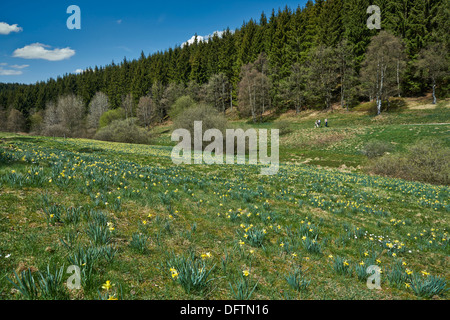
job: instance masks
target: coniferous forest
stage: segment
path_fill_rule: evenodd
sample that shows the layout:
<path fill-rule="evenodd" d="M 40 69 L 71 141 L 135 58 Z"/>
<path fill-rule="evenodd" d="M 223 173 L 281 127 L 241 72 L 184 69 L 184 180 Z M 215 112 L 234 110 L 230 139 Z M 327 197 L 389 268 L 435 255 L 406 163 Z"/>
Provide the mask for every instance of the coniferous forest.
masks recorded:
<path fill-rule="evenodd" d="M 67 74 L 31 85 L 15 84 L 0 84 L 0 126 L 11 131 L 29 131 L 53 135 L 92 136 L 101 125 L 100 117 L 108 111 L 103 123 L 119 118 L 137 118 L 141 126 L 148 128 L 171 118 L 180 104 L 177 100 L 188 97 L 192 102 L 206 102 L 221 111 L 234 110 L 242 117 L 251 117 L 258 122 L 265 111 L 283 112 L 287 110 L 326 109 L 337 103 L 348 110 L 363 101 L 375 101 L 380 113 L 382 104 L 389 105 L 393 98 L 418 96 L 433 91 L 434 101 L 448 96 L 450 92 L 448 66 L 450 10 L 448 0 L 318 0 L 308 2 L 302 7 L 273 10 L 270 14 L 262 13 L 259 19 L 251 19 L 235 30 L 226 29 L 220 36 L 216 34 L 207 41 L 196 41 L 189 45 L 182 45 L 147 55 L 143 51 L 139 59 L 114 62 L 105 66 L 91 66 L 81 74 Z M 366 11 L 371 4 L 381 7 L 381 30 L 367 28 L 366 22 L 369 16 Z M 64 102 L 70 106 L 72 114 L 66 113 L 66 120 L 57 109 Z"/>

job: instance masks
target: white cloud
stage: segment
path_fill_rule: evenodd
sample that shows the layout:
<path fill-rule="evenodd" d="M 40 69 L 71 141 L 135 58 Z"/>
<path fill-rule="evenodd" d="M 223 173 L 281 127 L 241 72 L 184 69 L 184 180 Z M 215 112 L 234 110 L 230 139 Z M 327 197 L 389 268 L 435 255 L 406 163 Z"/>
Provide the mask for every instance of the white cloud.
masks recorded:
<path fill-rule="evenodd" d="M 8 66 L 8 63 L 0 63 L 0 76 L 8 76 L 19 75 L 23 74 L 22 68 L 23 69 L 29 67 L 29 65 L 12 65 Z"/>
<path fill-rule="evenodd" d="M 201 36 L 197 35 L 197 38 L 198 42 L 207 42 L 216 34 L 217 34 L 219 38 L 223 36 L 224 32 L 225 31 L 216 31 L 211 34 L 205 36 Z M 195 41 L 195 35 L 181 45 L 183 47 L 186 45 L 190 45 L 194 43 Z"/>
<path fill-rule="evenodd" d="M 195 36 L 196 35 L 192 36 L 189 40 L 182 44 L 182 48 L 183 47 L 186 45 L 190 45 L 194 43 L 195 41 Z M 197 41 L 200 42 L 204 41 L 204 37 L 200 36 L 197 36 Z"/>
<path fill-rule="evenodd" d="M 11 33 L 12 32 L 21 32 L 23 29 L 16 24 L 12 25 L 10 25 L 4 22 L 0 22 L 0 34 L 3 35 L 7 35 Z"/>
<path fill-rule="evenodd" d="M 16 49 L 13 54 L 13 57 L 17 57 L 27 59 L 42 59 L 50 61 L 58 61 L 68 59 L 74 55 L 75 55 L 75 51 L 68 47 L 60 49 L 56 48 L 52 50 L 49 50 L 50 46 L 39 43 L 35 43 L 26 46 L 22 48 Z"/>
<path fill-rule="evenodd" d="M 0 76 L 4 76 L 19 75 L 23 74 L 24 73 L 20 70 L 3 69 L 3 67 L 0 67 Z"/>
<path fill-rule="evenodd" d="M 86 70 L 82 69 L 76 69 L 75 72 L 76 74 L 80 74 L 84 72 Z"/>
<path fill-rule="evenodd" d="M 29 67 L 29 65 L 12 65 L 9 67 L 17 69 L 21 69 Z"/>

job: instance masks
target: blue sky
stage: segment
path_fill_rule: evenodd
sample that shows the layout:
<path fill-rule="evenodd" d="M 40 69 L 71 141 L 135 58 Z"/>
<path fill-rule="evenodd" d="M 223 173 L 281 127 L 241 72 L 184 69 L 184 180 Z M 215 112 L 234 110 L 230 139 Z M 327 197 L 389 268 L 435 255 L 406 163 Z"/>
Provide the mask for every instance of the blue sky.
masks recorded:
<path fill-rule="evenodd" d="M 113 61 L 120 62 L 126 56 L 129 60 L 139 58 L 142 50 L 146 55 L 184 43 L 196 33 L 202 37 L 227 28 L 234 29 L 241 27 L 242 23 L 253 18 L 258 21 L 263 10 L 269 18 L 272 8 L 283 8 L 287 5 L 292 9 L 296 9 L 299 5 L 303 6 L 306 0 L 289 1 L 263 0 L 240 1 L 236 0 L 219 1 L 95 1 L 74 0 L 70 1 L 23 1 L 1 0 L 0 5 L 0 82 L 33 83 L 91 67 L 108 65 Z M 66 23 L 70 15 L 66 12 L 69 5 L 77 5 L 81 11 L 81 30 L 68 30 Z"/>

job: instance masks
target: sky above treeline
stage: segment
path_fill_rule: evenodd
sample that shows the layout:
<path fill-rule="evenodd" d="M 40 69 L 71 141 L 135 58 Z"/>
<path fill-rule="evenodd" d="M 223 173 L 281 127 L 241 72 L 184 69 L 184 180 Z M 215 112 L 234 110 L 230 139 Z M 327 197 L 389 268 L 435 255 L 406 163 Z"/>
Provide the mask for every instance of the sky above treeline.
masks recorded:
<path fill-rule="evenodd" d="M 248 21 L 252 18 L 258 22 L 263 11 L 269 17 L 273 9 L 283 9 L 286 5 L 294 10 L 299 6 L 304 6 L 306 0 L 289 1 L 263 0 L 240 1 L 236 0 L 218 1 L 85 1 L 80 0 L 64 1 L 23 1 L 1 0 L 0 5 L 0 82 L 9 83 L 24 83 L 28 84 L 46 80 L 69 73 L 78 73 L 87 68 L 107 65 L 113 62 L 120 63 L 125 57 L 129 60 L 138 59 L 142 51 L 147 55 L 183 44 L 191 39 L 196 34 L 201 38 L 224 30 L 228 27 L 232 30 L 241 27 L 244 21 Z M 68 9 L 71 5 L 75 5 L 80 9 L 79 20 L 76 12 Z M 68 29 L 68 20 L 70 25 L 75 26 L 78 21 L 81 29 Z"/>

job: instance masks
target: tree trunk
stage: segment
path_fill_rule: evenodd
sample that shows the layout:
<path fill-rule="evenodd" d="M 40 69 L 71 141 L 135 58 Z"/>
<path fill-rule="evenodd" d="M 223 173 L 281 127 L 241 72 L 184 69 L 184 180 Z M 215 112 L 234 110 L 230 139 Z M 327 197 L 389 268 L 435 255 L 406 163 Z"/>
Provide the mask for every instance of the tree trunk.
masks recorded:
<path fill-rule="evenodd" d="M 400 61 L 398 59 L 397 64 L 397 83 L 398 95 L 399 99 L 401 97 L 400 86 L 399 68 Z"/>
<path fill-rule="evenodd" d="M 230 107 L 231 111 L 233 110 L 233 106 L 232 91 L 232 86 L 230 83 Z"/>
<path fill-rule="evenodd" d="M 433 80 L 433 104 L 435 105 L 437 104 L 436 91 L 436 82 L 437 81 Z"/>

